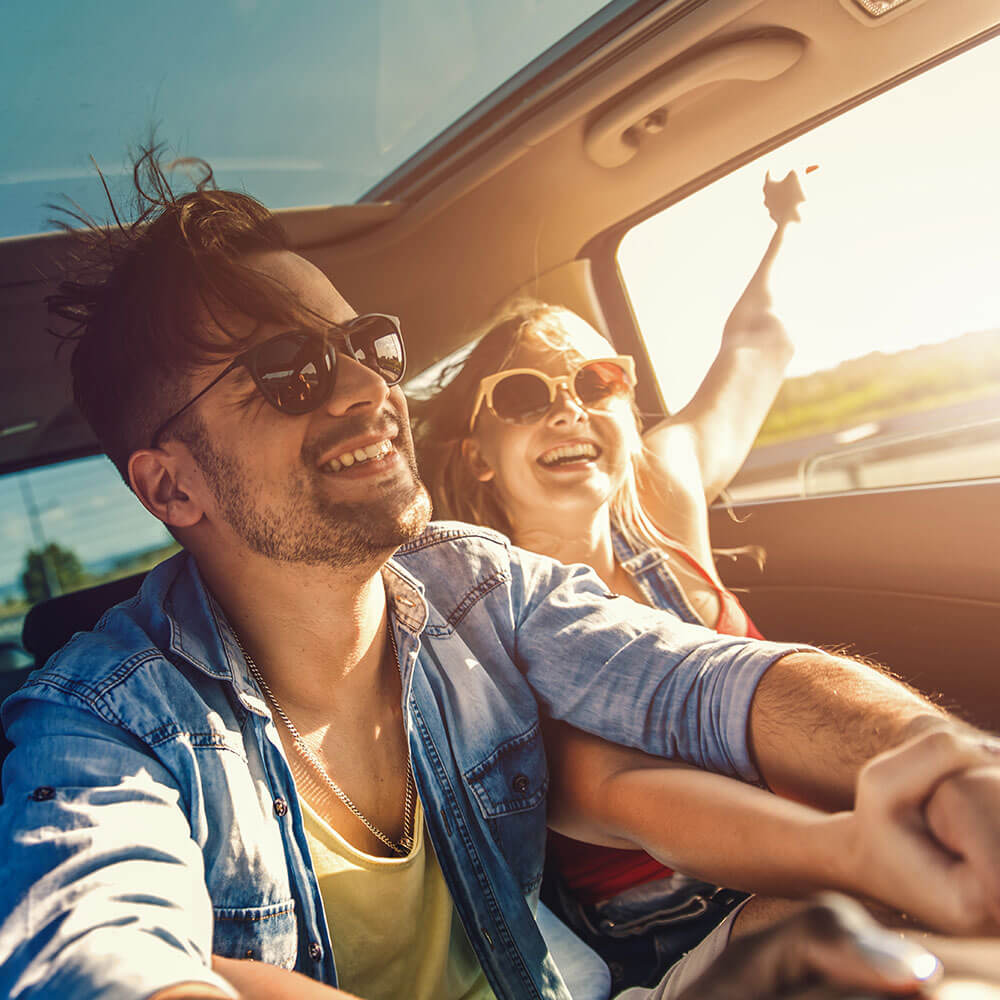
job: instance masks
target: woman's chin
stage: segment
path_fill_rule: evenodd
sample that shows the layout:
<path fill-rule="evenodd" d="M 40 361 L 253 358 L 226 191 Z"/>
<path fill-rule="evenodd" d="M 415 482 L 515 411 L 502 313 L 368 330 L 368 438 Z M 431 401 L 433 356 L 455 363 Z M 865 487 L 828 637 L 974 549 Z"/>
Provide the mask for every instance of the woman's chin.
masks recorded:
<path fill-rule="evenodd" d="M 552 477 L 547 480 L 538 491 L 537 505 L 557 509 L 561 514 L 585 516 L 591 517 L 613 497 L 616 487 L 602 471 L 591 468 L 579 474 L 560 478 Z"/>

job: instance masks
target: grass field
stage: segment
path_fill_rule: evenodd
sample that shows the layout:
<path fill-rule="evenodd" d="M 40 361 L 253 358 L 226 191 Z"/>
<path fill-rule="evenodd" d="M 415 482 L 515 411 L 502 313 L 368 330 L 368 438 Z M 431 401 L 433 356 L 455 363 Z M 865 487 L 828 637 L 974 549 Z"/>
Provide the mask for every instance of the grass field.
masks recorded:
<path fill-rule="evenodd" d="M 758 436 L 757 446 L 836 430 L 854 424 L 1000 393 L 1000 329 L 966 334 L 938 344 L 926 345 L 891 354 L 875 353 L 846 361 L 836 368 L 786 380 Z"/>

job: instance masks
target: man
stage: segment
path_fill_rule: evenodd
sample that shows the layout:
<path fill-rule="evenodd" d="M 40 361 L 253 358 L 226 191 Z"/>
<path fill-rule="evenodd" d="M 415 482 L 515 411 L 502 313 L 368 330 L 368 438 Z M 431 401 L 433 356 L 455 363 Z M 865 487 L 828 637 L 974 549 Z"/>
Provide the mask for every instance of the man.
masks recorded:
<path fill-rule="evenodd" d="M 294 973 L 384 996 L 566 997 L 533 915 L 543 857 L 547 780 L 538 709 L 610 740 L 777 787 L 807 801 L 850 802 L 859 767 L 876 753 L 922 732 L 947 733 L 952 724 L 935 708 L 878 673 L 818 653 L 722 637 L 608 595 L 593 574 L 517 551 L 494 533 L 463 525 L 427 526 L 431 509 L 414 467 L 405 401 L 398 387 L 405 358 L 396 320 L 378 313 L 359 317 L 322 273 L 287 250 L 277 222 L 251 198 L 210 188 L 174 200 L 150 151 L 136 170 L 151 183 L 143 224 L 121 230 L 105 271 L 63 286 L 52 307 L 82 324 L 73 364 L 75 398 L 138 499 L 180 539 L 187 551 L 152 571 L 136 599 L 112 611 L 93 633 L 77 635 L 3 710 L 11 741 L 0 830 L 6 849 L 0 980 L 8 996 L 194 997 L 304 995 Z M 928 801 L 928 816 L 949 848 L 990 873 L 989 838 L 997 830 L 989 749 L 967 749 Z M 999 895 L 956 892 L 969 927 L 995 922 Z"/>

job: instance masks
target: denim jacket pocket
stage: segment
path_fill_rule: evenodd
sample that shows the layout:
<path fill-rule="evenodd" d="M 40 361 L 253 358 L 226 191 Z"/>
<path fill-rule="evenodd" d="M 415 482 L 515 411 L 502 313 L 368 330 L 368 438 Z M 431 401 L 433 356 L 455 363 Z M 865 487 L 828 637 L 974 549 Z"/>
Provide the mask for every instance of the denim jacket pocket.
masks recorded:
<path fill-rule="evenodd" d="M 524 733 L 502 744 L 480 763 L 465 772 L 466 778 L 495 841 L 520 880 L 525 896 L 534 893 L 540 884 L 546 832 L 546 816 L 545 803 L 548 784 L 547 767 L 539 728 L 536 724 Z"/>
<path fill-rule="evenodd" d="M 295 968 L 297 954 L 297 926 L 294 900 L 259 907 L 235 908 L 214 908 L 213 952 L 223 957 L 235 959 L 253 959 L 289 969 Z"/>

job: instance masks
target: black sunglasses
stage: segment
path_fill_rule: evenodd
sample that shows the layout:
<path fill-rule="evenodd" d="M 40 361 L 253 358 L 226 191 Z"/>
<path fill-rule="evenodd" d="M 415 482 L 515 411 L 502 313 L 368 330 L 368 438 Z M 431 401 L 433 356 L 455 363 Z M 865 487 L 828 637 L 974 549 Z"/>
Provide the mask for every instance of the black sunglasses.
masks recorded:
<path fill-rule="evenodd" d="M 405 370 L 405 351 L 398 317 L 381 314 L 365 314 L 333 328 L 325 334 L 299 330 L 284 332 L 259 343 L 241 353 L 206 386 L 160 424 L 152 436 L 151 447 L 156 449 L 160 437 L 167 426 L 237 367 L 245 367 L 266 401 L 279 412 L 291 415 L 301 415 L 317 409 L 329 399 L 336 381 L 337 351 L 340 340 L 349 356 L 381 376 L 388 386 L 396 385 L 402 378 Z"/>

